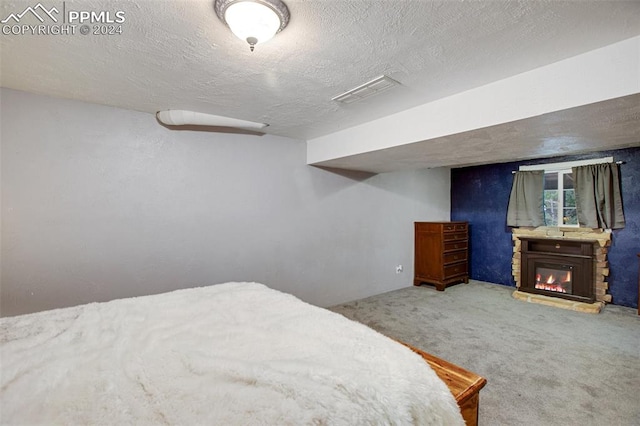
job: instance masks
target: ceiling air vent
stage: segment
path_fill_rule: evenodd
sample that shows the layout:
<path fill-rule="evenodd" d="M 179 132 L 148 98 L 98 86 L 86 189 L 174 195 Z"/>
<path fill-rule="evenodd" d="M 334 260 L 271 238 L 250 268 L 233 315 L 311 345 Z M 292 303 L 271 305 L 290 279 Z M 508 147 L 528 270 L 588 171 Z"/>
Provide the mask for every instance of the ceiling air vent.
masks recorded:
<path fill-rule="evenodd" d="M 341 103 L 348 104 L 356 102 L 368 97 L 382 92 L 400 83 L 387 76 L 383 75 L 374 79 L 359 86 L 332 98 L 332 100 Z"/>

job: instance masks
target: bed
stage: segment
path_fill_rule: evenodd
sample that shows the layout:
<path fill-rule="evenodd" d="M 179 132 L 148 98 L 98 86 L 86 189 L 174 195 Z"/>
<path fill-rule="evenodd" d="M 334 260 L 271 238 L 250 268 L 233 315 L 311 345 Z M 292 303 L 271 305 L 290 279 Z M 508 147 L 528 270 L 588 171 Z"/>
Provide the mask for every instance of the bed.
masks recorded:
<path fill-rule="evenodd" d="M 325 425 L 390 424 L 449 425 L 473 424 L 477 415 L 477 395 L 485 380 L 415 348 L 408 348 L 356 322 L 257 283 L 228 283 L 161 294 L 97 303 L 0 319 L 0 355 L 1 365 L 0 424 L 108 424 Z"/>

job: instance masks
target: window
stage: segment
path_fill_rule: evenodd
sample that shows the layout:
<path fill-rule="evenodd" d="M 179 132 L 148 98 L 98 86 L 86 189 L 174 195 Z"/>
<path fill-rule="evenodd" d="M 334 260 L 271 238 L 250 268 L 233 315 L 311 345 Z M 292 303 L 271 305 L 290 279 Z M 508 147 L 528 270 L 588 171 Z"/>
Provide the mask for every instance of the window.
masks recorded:
<path fill-rule="evenodd" d="M 527 170 L 545 170 L 543 196 L 544 220 L 546 226 L 579 227 L 577 216 L 576 203 L 572 167 L 600 163 L 613 162 L 613 157 L 561 163 L 555 163 L 525 166 L 518 168 L 522 171 Z"/>
<path fill-rule="evenodd" d="M 578 226 L 572 171 L 570 169 L 558 171 L 545 172 L 544 179 L 544 192 L 543 196 L 544 208 L 544 218 L 546 226 Z"/>

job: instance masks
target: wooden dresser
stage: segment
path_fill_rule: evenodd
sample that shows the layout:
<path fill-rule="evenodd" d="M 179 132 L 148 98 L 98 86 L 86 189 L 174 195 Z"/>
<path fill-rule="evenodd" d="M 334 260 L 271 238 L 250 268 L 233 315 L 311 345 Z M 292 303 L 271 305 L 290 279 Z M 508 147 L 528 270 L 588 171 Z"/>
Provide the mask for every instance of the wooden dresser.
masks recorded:
<path fill-rule="evenodd" d="M 415 222 L 414 285 L 418 286 L 424 283 L 435 284 L 437 290 L 443 291 L 447 285 L 460 282 L 468 283 L 468 222 Z"/>

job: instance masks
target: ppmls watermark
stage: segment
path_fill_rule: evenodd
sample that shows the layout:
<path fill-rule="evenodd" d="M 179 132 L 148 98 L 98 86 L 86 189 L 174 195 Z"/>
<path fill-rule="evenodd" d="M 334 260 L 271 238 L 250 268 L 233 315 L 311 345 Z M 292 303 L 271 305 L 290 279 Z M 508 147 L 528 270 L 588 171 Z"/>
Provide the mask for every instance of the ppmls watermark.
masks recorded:
<path fill-rule="evenodd" d="M 2 25 L 1 31 L 2 35 L 14 35 L 18 36 L 31 35 L 97 35 L 106 36 L 123 34 L 123 24 L 126 20 L 125 12 L 121 10 L 67 10 L 66 1 L 50 7 L 45 7 L 42 3 L 38 3 L 34 6 L 29 6 L 21 11 L 14 11 L 0 21 Z"/>

